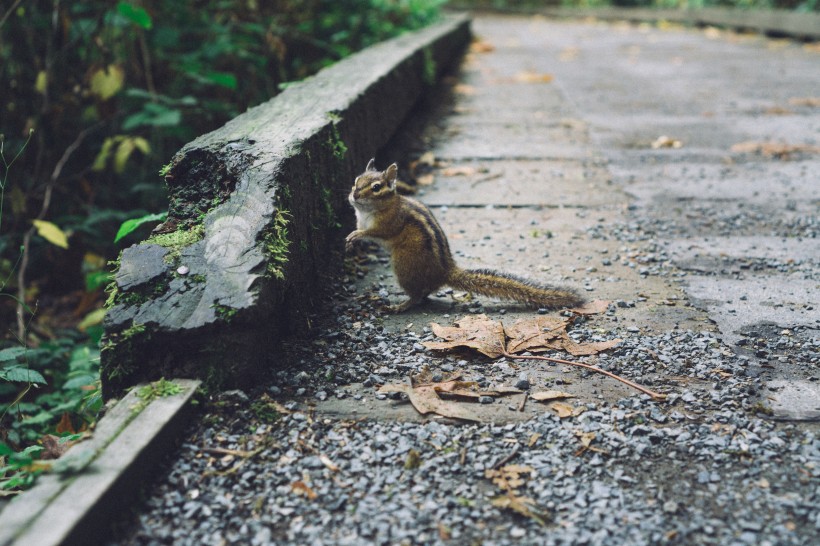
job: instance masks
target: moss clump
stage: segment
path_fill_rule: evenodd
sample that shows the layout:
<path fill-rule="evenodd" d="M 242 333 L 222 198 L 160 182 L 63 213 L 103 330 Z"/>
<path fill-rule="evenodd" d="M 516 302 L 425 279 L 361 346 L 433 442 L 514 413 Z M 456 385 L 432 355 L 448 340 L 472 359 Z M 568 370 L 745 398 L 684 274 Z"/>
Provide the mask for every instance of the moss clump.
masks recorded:
<path fill-rule="evenodd" d="M 204 237 L 205 230 L 204 225 L 200 223 L 186 228 L 179 229 L 173 232 L 154 235 L 145 241 L 146 244 L 155 244 L 170 249 L 165 258 L 166 263 L 174 263 L 179 257 L 182 249 L 200 240 Z"/>
<path fill-rule="evenodd" d="M 288 261 L 288 255 L 291 242 L 289 239 L 288 226 L 290 220 L 290 216 L 289 212 L 279 209 L 276 213 L 271 227 L 264 231 L 261 238 L 265 255 L 267 259 L 267 266 L 266 271 L 269 276 L 278 280 L 284 280 L 285 276 L 285 267 Z"/>
<path fill-rule="evenodd" d="M 212 305 L 215 315 L 220 319 L 226 322 L 230 322 L 237 314 L 239 311 L 238 309 L 228 306 L 216 303 Z"/>

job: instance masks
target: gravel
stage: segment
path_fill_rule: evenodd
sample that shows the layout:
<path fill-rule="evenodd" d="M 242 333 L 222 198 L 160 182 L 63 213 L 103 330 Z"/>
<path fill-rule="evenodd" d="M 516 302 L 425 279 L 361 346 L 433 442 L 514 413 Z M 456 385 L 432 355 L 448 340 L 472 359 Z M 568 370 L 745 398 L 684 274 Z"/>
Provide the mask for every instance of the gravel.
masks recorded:
<path fill-rule="evenodd" d="M 317 399 L 342 396 L 389 399 L 374 392 L 378 385 L 400 379 L 425 367 L 442 377 L 454 370 L 469 369 L 468 378 L 487 386 L 539 381 L 535 374 L 523 374 L 505 362 L 428 354 L 420 343 L 433 337 L 429 332 L 389 334 L 380 325 L 373 301 L 366 296 L 336 304 L 313 342 L 291 345 L 287 352 L 289 365 L 256 392 L 229 391 L 212 400 L 147 495 L 136 519 L 126 523 L 115 544 L 391 544 L 482 543 L 487 544 L 814 544 L 820 530 L 820 439 L 815 428 L 770 422 L 760 398 L 760 358 L 732 352 L 713 332 L 678 331 L 646 337 L 625 328 L 617 333 L 625 341 L 613 351 L 598 355 L 597 365 L 671 394 L 667 402 L 659 404 L 640 394 L 612 402 L 588 402 L 578 416 L 562 419 L 547 411 L 525 422 L 501 424 L 463 424 L 440 419 L 421 422 L 339 419 L 314 413 L 310 405 Z M 820 341 L 809 332 L 752 331 L 746 334 L 749 351 L 776 352 L 817 368 Z M 484 475 L 501 462 L 531 468 L 515 494 L 528 498 L 545 518 L 545 525 L 491 503 L 505 493 Z M 601 340 L 593 321 L 576 325 L 570 333 L 578 341 Z M 573 369 L 581 382 L 592 374 Z M 364 382 L 357 391 L 349 385 Z"/>

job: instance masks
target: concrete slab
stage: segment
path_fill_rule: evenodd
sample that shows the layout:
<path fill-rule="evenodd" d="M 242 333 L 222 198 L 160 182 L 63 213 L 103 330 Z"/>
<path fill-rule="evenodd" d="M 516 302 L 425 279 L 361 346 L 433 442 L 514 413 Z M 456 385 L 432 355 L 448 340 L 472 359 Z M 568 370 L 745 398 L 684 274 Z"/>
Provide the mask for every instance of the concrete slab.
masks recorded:
<path fill-rule="evenodd" d="M 537 207 L 552 208 L 627 204 L 627 197 L 614 195 L 608 192 L 608 172 L 600 166 L 577 160 L 506 160 L 453 161 L 447 167 L 435 170 L 435 185 L 431 188 L 422 188 L 417 196 L 430 207 L 488 207 Z"/>
<path fill-rule="evenodd" d="M 699 276 L 689 275 L 686 282 L 686 291 L 697 307 L 705 310 L 718 326 L 726 343 L 736 343 L 741 337 L 740 333 L 743 328 L 763 322 L 771 322 L 786 328 L 801 326 L 812 328 L 820 328 L 820 285 L 819 281 L 799 278 L 785 278 L 775 275 L 750 275 L 740 279 Z"/>
<path fill-rule="evenodd" d="M 54 464 L 64 472 L 41 475 L 34 488 L 9 503 L 0 514 L 0 545 L 28 545 L 47 546 L 65 544 L 97 544 L 111 531 L 110 522 L 138 499 L 139 486 L 151 473 L 158 461 L 168 453 L 191 412 L 191 399 L 201 382 L 196 380 L 176 379 L 171 382 L 179 386 L 180 393 L 150 398 L 139 398 L 140 388 L 136 388 L 123 397 L 97 424 L 90 440 L 73 446 Z"/>

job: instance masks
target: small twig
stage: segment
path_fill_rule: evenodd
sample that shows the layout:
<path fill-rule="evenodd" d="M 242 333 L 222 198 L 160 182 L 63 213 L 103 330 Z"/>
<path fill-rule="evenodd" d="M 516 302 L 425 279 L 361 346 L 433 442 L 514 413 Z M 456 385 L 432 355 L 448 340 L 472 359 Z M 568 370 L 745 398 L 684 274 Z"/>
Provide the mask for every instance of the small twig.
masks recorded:
<path fill-rule="evenodd" d="M 520 445 L 516 444 L 516 445 L 512 452 L 502 459 L 493 465 L 493 470 L 498 470 L 503 467 L 512 460 L 519 454 Z"/>
<path fill-rule="evenodd" d="M 518 412 L 523 412 L 525 408 L 525 405 L 527 401 L 529 394 L 528 392 L 525 392 L 521 401 L 518 407 Z"/>
<path fill-rule="evenodd" d="M 594 366 L 577 362 L 548 357 L 537 355 L 526 356 L 513 354 L 505 352 L 504 356 L 509 358 L 522 360 L 527 359 L 543 360 L 563 364 L 577 366 L 597 372 L 624 383 L 649 396 L 657 401 L 661 401 L 665 400 L 667 396 L 653 391 L 618 375 Z"/>
<path fill-rule="evenodd" d="M 26 309 L 25 303 L 26 283 L 26 274 L 29 261 L 30 241 L 36 230 L 36 226 L 32 226 L 25 233 L 23 237 L 22 253 L 17 278 L 18 289 L 17 324 L 18 329 L 17 334 L 19 338 L 25 338 L 25 326 L 24 313 Z M 65 150 L 60 159 L 56 164 L 46 185 L 42 204 L 36 220 L 42 220 L 46 215 L 49 209 L 55 184 L 69 158 L 79 147 L 86 136 L 92 131 L 99 127 L 103 123 L 98 123 L 80 132 L 75 139 Z"/>

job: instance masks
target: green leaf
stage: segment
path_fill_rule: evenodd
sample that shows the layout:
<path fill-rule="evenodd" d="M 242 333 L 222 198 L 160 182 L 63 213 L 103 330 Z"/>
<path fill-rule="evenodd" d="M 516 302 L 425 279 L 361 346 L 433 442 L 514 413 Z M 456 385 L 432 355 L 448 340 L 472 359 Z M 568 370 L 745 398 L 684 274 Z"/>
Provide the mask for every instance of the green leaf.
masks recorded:
<path fill-rule="evenodd" d="M 168 108 L 159 104 L 149 103 L 143 106 L 143 110 L 127 117 L 124 121 L 122 127 L 123 131 L 129 131 L 137 127 L 142 126 L 167 127 L 180 125 L 182 117 L 181 110 Z"/>
<path fill-rule="evenodd" d="M 164 221 L 167 216 L 167 213 L 157 213 L 155 214 L 150 214 L 137 218 L 126 220 L 120 227 L 114 239 L 114 243 L 117 243 L 119 240 L 128 235 L 144 224 L 150 222 Z"/>
<path fill-rule="evenodd" d="M 117 7 L 118 13 L 125 18 L 142 28 L 148 30 L 149 30 L 153 27 L 152 19 L 145 9 L 139 6 L 135 6 L 127 2 L 120 2 Z"/>
<path fill-rule="evenodd" d="M 49 242 L 61 248 L 68 249 L 68 240 L 66 234 L 59 227 L 52 223 L 44 220 L 32 220 L 38 234 Z"/>
<path fill-rule="evenodd" d="M 90 312 L 84 317 L 77 327 L 78 330 L 83 331 L 87 330 L 89 327 L 101 324 L 107 309 L 101 308 Z"/>
<path fill-rule="evenodd" d="M 47 382 L 40 372 L 32 370 L 16 365 L 11 365 L 0 369 L 0 378 L 7 380 L 5 381 L 38 384 L 46 384 Z"/>
<path fill-rule="evenodd" d="M 23 355 L 27 351 L 27 347 L 11 347 L 0 350 L 0 362 L 15 361 L 18 357 Z"/>
<path fill-rule="evenodd" d="M 90 293 L 106 286 L 113 278 L 110 273 L 103 271 L 91 271 L 85 274 L 85 279 L 86 291 Z"/>
<path fill-rule="evenodd" d="M 83 373 L 67 380 L 63 385 L 63 389 L 75 389 L 83 387 L 89 385 L 93 385 L 95 381 L 99 378 L 99 376 L 91 373 Z"/>

